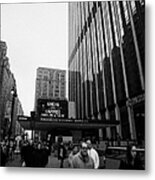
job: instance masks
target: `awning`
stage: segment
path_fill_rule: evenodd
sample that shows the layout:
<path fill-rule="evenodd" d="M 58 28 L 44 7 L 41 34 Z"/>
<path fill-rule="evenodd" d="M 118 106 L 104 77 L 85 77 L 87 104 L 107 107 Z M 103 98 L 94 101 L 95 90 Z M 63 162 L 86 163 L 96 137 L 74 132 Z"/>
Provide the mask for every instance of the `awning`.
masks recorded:
<path fill-rule="evenodd" d="M 56 128 L 73 129 L 97 129 L 110 127 L 114 127 L 118 125 L 119 125 L 119 121 L 109 121 L 111 120 L 102 121 L 102 122 L 98 120 L 99 122 L 67 122 L 60 122 L 38 121 L 34 121 L 36 122 L 29 120 L 18 120 L 20 124 L 24 129 L 29 130 L 33 129 L 34 130 L 43 130 L 48 131 Z"/>

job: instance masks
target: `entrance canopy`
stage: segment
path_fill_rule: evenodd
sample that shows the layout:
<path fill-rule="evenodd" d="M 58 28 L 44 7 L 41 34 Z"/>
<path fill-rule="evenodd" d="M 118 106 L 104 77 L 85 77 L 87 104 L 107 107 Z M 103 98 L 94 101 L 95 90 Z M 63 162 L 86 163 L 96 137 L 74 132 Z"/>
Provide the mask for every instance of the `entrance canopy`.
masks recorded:
<path fill-rule="evenodd" d="M 51 130 L 57 128 L 74 129 L 97 129 L 110 127 L 114 127 L 118 125 L 119 125 L 119 121 L 103 120 L 105 121 L 99 120 L 89 120 L 91 121 L 85 120 L 61 119 L 46 119 L 44 118 L 39 121 L 33 121 L 28 118 L 27 119 L 21 118 L 19 116 L 18 121 L 23 128 L 29 130 L 33 129 L 34 130 L 44 130 L 46 131 Z"/>

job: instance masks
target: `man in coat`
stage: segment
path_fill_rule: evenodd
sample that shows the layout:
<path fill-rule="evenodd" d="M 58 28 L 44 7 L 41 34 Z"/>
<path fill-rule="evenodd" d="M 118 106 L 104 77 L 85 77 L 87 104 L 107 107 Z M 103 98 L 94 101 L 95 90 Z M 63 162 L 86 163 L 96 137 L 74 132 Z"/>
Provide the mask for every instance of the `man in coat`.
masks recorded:
<path fill-rule="evenodd" d="M 88 155 L 88 145 L 84 142 L 82 142 L 81 145 L 80 151 L 75 155 L 73 159 L 71 164 L 71 168 L 75 168 L 86 169 L 94 169 L 94 162 L 92 158 Z"/>

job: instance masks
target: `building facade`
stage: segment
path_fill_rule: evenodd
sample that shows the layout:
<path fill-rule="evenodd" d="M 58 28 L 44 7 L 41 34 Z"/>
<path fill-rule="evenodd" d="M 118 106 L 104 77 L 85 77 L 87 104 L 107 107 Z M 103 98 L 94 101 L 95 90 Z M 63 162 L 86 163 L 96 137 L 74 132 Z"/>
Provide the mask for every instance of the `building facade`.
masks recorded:
<path fill-rule="evenodd" d="M 135 140 L 139 139 L 144 140 L 145 134 L 145 86 L 144 84 L 145 76 L 145 6 L 144 1 L 105 1 L 103 2 L 79 2 L 69 3 L 69 59 L 68 63 L 69 73 L 69 101 L 75 102 L 75 113 L 77 119 L 87 119 L 91 120 L 98 119 L 99 121 L 118 120 L 120 121 L 120 126 L 103 129 L 98 132 L 101 139 L 107 138 L 111 138 L 115 139 L 118 133 L 123 139 L 130 139 Z"/>
<path fill-rule="evenodd" d="M 24 115 L 24 113 L 21 102 L 20 102 L 19 98 L 16 98 L 15 106 L 14 111 L 14 118 L 15 120 L 13 124 L 13 132 L 14 136 L 20 135 L 24 133 L 24 129 L 22 128 L 20 124 L 17 120 L 18 120 L 18 116 Z"/>
<path fill-rule="evenodd" d="M 65 70 L 55 69 L 45 68 L 39 67 L 37 70 L 36 84 L 35 93 L 35 111 L 37 107 L 37 100 L 40 99 L 57 99 L 64 100 L 66 97 L 66 72 Z"/>
<path fill-rule="evenodd" d="M 6 56 L 7 52 L 7 47 L 5 42 L 0 41 L 0 122 L 1 138 L 3 138 L 8 135 L 8 133 L 10 126 L 12 120 L 12 137 L 13 136 L 15 136 L 15 132 L 16 130 L 15 125 L 17 121 L 17 117 L 19 112 L 17 112 L 19 104 L 19 100 L 18 97 L 16 97 L 14 102 L 14 106 L 13 106 L 12 105 L 13 101 L 13 97 L 11 93 L 11 92 L 13 88 L 16 92 L 17 90 L 16 81 L 13 74 L 10 69 L 10 66 L 8 57 Z M 12 118 L 11 120 L 11 114 L 13 110 L 13 120 Z M 23 114 L 23 110 L 20 111 L 22 111 L 22 115 Z M 14 108 L 12 110 L 12 106 Z M 22 107 L 20 108 L 22 109 Z M 20 114 L 21 116 L 21 113 Z"/>

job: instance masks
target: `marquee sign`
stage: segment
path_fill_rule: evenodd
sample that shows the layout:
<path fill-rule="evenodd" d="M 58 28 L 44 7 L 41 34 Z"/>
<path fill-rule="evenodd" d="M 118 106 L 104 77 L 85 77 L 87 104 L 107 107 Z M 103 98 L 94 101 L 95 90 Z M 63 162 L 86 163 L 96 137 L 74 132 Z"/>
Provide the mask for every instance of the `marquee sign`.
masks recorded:
<path fill-rule="evenodd" d="M 46 117 L 53 118 L 68 118 L 68 104 L 67 100 L 56 100 L 42 99 L 38 99 L 37 115 L 38 113 L 39 115 L 39 117 L 46 118 Z"/>

